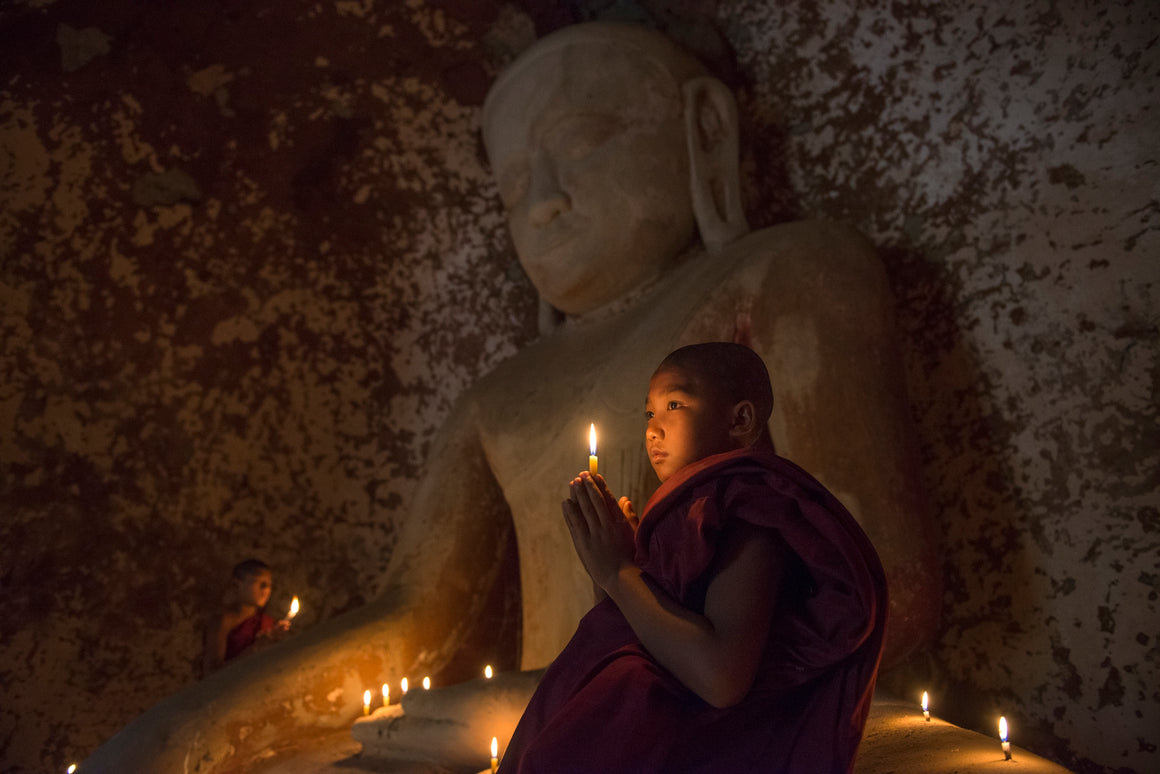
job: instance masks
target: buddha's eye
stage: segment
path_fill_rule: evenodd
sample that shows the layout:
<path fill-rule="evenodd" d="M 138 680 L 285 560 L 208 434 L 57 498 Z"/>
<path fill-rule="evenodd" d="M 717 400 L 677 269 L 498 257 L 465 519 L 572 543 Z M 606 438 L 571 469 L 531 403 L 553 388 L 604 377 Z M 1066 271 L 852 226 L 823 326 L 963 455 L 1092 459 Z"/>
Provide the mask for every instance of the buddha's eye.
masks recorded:
<path fill-rule="evenodd" d="M 572 116 L 559 124 L 551 134 L 549 142 L 555 156 L 565 159 L 576 160 L 583 158 L 598 148 L 621 131 L 622 123 L 612 117 L 595 114 Z"/>

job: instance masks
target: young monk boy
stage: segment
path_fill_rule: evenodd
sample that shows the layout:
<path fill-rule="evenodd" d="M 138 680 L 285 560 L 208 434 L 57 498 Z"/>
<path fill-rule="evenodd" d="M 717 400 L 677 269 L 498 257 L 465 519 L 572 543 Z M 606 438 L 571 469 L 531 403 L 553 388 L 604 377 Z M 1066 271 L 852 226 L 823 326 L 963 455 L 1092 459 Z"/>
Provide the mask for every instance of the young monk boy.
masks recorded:
<path fill-rule="evenodd" d="M 289 620 L 276 620 L 263 611 L 272 591 L 272 573 L 268 565 L 257 559 L 248 559 L 236 565 L 231 572 L 230 585 L 226 593 L 222 610 L 210 619 L 205 632 L 202 671 L 206 676 L 257 643 L 271 641 L 289 628 Z"/>
<path fill-rule="evenodd" d="M 885 576 L 873 547 L 847 510 L 813 477 L 775 453 L 767 427 L 773 397 L 764 363 L 752 350 L 737 344 L 713 343 L 688 346 L 669 354 L 651 378 L 645 407 L 647 452 L 661 484 L 638 519 L 627 497 L 617 502 L 602 477 L 581 472 L 562 508 L 577 552 L 593 581 L 607 594 L 581 621 L 575 636 L 545 674 L 504 755 L 501 773 L 628 772 L 850 772 L 867 716 L 882 648 L 886 606 Z"/>

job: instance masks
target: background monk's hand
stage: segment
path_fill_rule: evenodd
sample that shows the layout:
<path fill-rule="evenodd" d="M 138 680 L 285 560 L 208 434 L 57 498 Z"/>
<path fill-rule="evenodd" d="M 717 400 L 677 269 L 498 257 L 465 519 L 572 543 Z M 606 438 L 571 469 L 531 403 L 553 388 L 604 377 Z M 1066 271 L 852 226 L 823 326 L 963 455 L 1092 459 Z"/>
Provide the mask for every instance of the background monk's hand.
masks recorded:
<path fill-rule="evenodd" d="M 633 565 L 634 548 L 635 512 L 627 498 L 622 498 L 619 505 L 612 495 L 602 477 L 582 473 L 570 483 L 570 497 L 562 503 L 563 514 L 578 555 L 586 570 L 596 584 L 605 590 L 622 568 Z"/>

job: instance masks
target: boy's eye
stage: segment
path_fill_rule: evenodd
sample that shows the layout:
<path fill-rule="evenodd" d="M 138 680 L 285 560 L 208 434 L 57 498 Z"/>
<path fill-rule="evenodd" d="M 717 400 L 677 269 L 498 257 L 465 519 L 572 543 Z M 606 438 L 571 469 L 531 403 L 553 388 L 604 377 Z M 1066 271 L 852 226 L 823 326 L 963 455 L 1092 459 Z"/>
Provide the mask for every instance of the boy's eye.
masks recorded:
<path fill-rule="evenodd" d="M 668 401 L 668 410 L 676 410 L 679 406 L 678 402 L 674 400 Z"/>
<path fill-rule="evenodd" d="M 645 416 L 646 420 L 650 420 L 653 418 L 654 414 L 652 411 L 645 411 Z"/>

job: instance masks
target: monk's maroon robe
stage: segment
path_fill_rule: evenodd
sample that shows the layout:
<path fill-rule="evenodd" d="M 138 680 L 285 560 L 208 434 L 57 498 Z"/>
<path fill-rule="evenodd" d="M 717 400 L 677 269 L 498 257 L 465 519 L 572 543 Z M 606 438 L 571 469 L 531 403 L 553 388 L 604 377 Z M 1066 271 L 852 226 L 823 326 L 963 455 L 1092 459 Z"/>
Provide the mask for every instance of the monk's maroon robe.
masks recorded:
<path fill-rule="evenodd" d="M 242 653 L 254 643 L 259 633 L 267 632 L 273 629 L 275 625 L 275 620 L 260 608 L 250 617 L 244 620 L 228 632 L 224 660 L 229 661 Z"/>
<path fill-rule="evenodd" d="M 586 614 L 569 644 L 546 672 L 509 745 L 500 768 L 502 774 L 733 772 L 849 773 L 869 708 L 882 647 L 887 603 L 884 573 L 873 547 L 848 511 L 812 476 L 781 457 L 742 450 L 714 456 L 684 468 L 664 483 L 649 501 L 636 532 L 636 562 L 651 579 L 685 607 L 702 613 L 709 572 L 722 530 L 732 518 L 773 530 L 784 545 L 786 561 L 768 641 L 752 689 L 738 705 L 718 710 L 700 699 L 650 656 L 614 603 L 607 598 Z"/>

